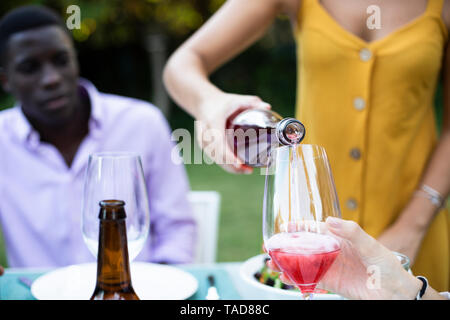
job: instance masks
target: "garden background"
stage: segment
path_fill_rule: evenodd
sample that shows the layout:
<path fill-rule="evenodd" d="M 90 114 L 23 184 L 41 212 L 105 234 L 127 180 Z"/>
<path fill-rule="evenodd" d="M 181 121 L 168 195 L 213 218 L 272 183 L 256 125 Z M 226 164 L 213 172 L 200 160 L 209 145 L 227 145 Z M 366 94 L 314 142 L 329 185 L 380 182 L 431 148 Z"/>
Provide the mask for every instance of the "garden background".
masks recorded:
<path fill-rule="evenodd" d="M 170 100 L 162 84 L 161 73 L 166 60 L 175 49 L 204 23 L 225 1 L 221 0 L 125 0 L 67 1 L 63 0 L 41 1 L 1 0 L 0 5 L 0 16 L 19 5 L 30 4 L 44 4 L 58 11 L 64 19 L 68 18 L 67 8 L 71 5 L 78 5 L 81 15 L 80 28 L 72 31 L 80 62 L 81 76 L 91 80 L 100 91 L 139 98 L 153 103 L 162 109 L 173 129 L 186 128 L 193 133 L 193 119 Z M 284 116 L 294 116 L 296 80 L 296 49 L 288 19 L 281 15 L 264 37 L 248 50 L 214 73 L 211 78 L 213 82 L 226 92 L 257 95 L 272 105 L 272 109 Z M 264 178 L 257 169 L 252 175 L 234 175 L 226 172 L 216 165 L 200 164 L 187 164 L 186 168 L 192 190 L 216 190 L 222 195 L 219 230 L 218 261 L 240 261 L 260 253 L 262 241 L 261 225 Z M 14 103 L 12 97 L 0 90 L 0 109 L 11 107 Z M 442 92 L 438 90 L 436 107 L 439 119 L 442 111 Z M 0 265 L 7 266 L 2 239 L 0 234 Z"/>

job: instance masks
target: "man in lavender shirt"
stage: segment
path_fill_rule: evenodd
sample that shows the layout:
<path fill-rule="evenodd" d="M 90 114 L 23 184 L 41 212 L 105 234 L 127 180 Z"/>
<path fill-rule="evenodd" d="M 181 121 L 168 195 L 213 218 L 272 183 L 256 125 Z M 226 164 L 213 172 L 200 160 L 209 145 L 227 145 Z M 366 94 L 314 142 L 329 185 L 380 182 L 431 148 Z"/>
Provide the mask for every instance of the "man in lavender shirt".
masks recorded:
<path fill-rule="evenodd" d="M 160 263 L 190 263 L 193 257 L 195 226 L 187 200 L 188 182 L 183 166 L 174 164 L 171 158 L 172 144 L 170 129 L 164 117 L 156 107 L 143 101 L 98 92 L 92 83 L 79 78 L 79 69 L 72 40 L 64 24 L 56 14 L 42 7 L 29 6 L 17 9 L 6 15 L 0 22 L 0 78 L 4 89 L 14 95 L 18 103 L 16 107 L 0 112 L 0 220 L 6 245 L 9 267 L 56 267 L 96 260 L 83 242 L 81 230 L 81 208 L 84 177 L 89 154 L 102 151 L 125 151 L 136 152 L 141 155 L 149 199 L 151 218 L 150 235 L 143 250 L 136 259 Z"/>

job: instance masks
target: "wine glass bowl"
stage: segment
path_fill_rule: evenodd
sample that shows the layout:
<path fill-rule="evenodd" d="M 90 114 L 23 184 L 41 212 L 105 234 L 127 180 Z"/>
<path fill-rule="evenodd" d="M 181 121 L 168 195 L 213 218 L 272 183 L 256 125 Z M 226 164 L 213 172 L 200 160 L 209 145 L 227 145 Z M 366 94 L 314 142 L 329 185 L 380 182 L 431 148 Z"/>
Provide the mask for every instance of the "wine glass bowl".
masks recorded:
<path fill-rule="evenodd" d="M 86 172 L 83 198 L 82 215 L 82 232 L 84 241 L 92 254 L 96 257 L 98 253 L 100 201 L 116 200 L 125 202 L 125 207 L 129 258 L 132 262 L 142 249 L 149 233 L 150 218 L 147 192 L 141 160 L 139 155 L 135 153 L 125 152 L 103 152 L 90 155 Z"/>
<path fill-rule="evenodd" d="M 311 298 L 316 286 L 334 262 L 340 251 L 340 243 L 326 228 L 325 219 L 330 216 L 340 218 L 340 209 L 333 178 L 325 150 L 318 145 L 304 145 L 284 146 L 272 150 L 267 168 L 263 212 L 263 230 L 264 244 L 271 258 L 279 268 L 302 292 L 305 299 Z"/>

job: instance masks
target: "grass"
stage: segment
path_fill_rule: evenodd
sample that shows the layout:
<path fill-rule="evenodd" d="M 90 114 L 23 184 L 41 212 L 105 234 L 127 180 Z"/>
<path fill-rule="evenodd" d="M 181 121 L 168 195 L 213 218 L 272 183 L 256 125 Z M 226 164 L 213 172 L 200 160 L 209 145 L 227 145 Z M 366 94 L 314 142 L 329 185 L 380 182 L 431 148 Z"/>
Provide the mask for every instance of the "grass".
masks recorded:
<path fill-rule="evenodd" d="M 264 186 L 264 176 L 260 174 L 260 170 L 254 170 L 254 173 L 250 175 L 236 175 L 225 172 L 223 169 L 216 165 L 186 165 L 190 181 L 192 190 L 213 190 L 218 191 L 221 195 L 221 205 L 219 231 L 218 256 L 218 261 L 242 261 L 254 255 L 261 253 L 262 237 L 262 210 Z"/>

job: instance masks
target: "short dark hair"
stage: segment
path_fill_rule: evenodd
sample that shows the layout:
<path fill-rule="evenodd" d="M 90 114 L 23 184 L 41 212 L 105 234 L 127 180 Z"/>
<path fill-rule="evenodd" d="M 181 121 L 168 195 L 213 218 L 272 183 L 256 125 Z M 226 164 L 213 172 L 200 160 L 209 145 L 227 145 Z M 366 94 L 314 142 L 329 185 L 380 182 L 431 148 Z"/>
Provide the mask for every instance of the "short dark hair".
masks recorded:
<path fill-rule="evenodd" d="M 4 66 L 8 42 L 10 38 L 13 34 L 36 28 L 55 25 L 60 27 L 69 34 L 69 32 L 60 16 L 53 10 L 43 6 L 35 5 L 27 5 L 12 10 L 0 19 L 0 66 Z"/>

